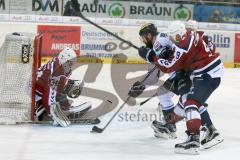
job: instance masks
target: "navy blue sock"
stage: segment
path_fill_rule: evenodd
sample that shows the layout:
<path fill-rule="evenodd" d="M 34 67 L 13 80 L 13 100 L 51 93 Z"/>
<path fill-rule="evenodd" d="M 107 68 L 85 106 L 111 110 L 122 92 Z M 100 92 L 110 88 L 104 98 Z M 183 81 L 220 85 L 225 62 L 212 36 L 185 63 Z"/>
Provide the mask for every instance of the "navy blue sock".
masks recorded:
<path fill-rule="evenodd" d="M 201 119 L 201 124 L 202 126 L 206 125 L 207 126 L 211 126 L 212 124 L 212 122 L 210 118 L 209 114 L 207 110 L 205 110 L 201 115 L 200 113 Z"/>

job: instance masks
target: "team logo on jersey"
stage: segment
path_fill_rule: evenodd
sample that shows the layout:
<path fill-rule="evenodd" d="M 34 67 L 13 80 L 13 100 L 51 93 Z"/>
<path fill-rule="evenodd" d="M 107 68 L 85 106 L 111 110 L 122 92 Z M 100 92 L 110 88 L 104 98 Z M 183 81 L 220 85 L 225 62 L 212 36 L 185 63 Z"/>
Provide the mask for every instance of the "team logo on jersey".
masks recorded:
<path fill-rule="evenodd" d="M 119 18 L 123 18 L 125 15 L 125 8 L 121 5 L 123 4 L 118 3 L 114 3 L 111 5 L 110 6 L 108 10 L 108 12 L 109 16 Z"/>
<path fill-rule="evenodd" d="M 30 55 L 30 51 L 29 50 L 30 46 L 28 45 L 22 45 L 22 55 L 21 59 L 23 63 L 29 63 Z"/>
<path fill-rule="evenodd" d="M 161 48 L 162 50 L 162 46 L 158 40 L 154 45 L 154 47 L 156 51 L 160 51 Z"/>
<path fill-rule="evenodd" d="M 175 9 L 174 13 L 173 17 L 174 15 L 174 19 L 181 20 L 189 20 L 191 18 L 192 14 L 190 9 L 182 5 L 181 5 Z"/>

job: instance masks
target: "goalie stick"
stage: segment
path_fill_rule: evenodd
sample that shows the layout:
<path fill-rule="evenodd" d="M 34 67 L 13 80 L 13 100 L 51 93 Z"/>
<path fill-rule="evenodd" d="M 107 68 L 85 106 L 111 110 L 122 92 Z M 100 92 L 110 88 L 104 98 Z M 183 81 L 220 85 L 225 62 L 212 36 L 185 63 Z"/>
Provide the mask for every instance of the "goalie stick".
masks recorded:
<path fill-rule="evenodd" d="M 70 120 L 72 125 L 90 125 L 99 124 L 101 122 L 99 118 L 98 117 L 94 118 L 91 118 L 87 116 L 85 118 L 85 114 L 89 112 L 92 112 L 92 110 L 88 111 L 89 110 L 87 109 L 85 110 L 88 112 L 83 113 L 79 113 L 81 114 L 81 117 L 77 118 L 78 117 L 68 119 Z M 53 121 L 49 120 L 50 121 L 46 120 L 45 120 L 43 121 L 23 121 L 8 123 L 10 122 L 0 122 L 0 125 L 25 125 L 29 124 L 46 125 L 52 125 L 53 123 Z M 112 101 L 110 100 L 106 100 L 104 104 L 108 105 L 112 104 Z"/>
<path fill-rule="evenodd" d="M 102 133 L 112 121 L 115 117 L 121 110 L 128 101 L 129 100 L 131 96 L 128 96 L 128 97 L 124 102 L 114 114 L 110 119 L 106 125 L 102 128 L 96 127 L 98 126 L 93 126 L 92 131 L 90 132 L 95 133 Z"/>
<path fill-rule="evenodd" d="M 52 125 L 53 123 L 53 121 L 23 121 L 21 122 L 15 122 L 11 123 L 1 122 L 0 125 L 17 125 L 32 124 L 48 125 Z M 70 120 L 72 125 L 90 125 L 99 124 L 101 121 L 97 118 L 95 119 L 82 119 L 74 120 Z"/>

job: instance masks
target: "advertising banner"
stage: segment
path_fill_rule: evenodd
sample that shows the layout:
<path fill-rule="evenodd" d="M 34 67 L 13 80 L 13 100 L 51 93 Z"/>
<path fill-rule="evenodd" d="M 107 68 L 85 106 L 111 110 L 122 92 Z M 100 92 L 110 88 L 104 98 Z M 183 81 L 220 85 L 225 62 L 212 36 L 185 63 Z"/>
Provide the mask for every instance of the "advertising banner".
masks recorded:
<path fill-rule="evenodd" d="M 31 10 L 30 14 L 45 15 L 54 16 L 58 16 L 56 15 L 60 16 L 61 15 L 62 7 L 62 0 L 30 0 L 31 4 L 30 7 L 31 5 Z M 28 0 L 27 0 L 25 1 L 30 1 Z M 17 1 L 19 0 L 15 0 Z"/>
<path fill-rule="evenodd" d="M 16 14 L 37 15 L 43 15 L 60 16 L 62 12 L 62 0 L 0 0 L 0 13 L 3 14 Z"/>
<path fill-rule="evenodd" d="M 119 2 L 109 1 L 100 1 L 100 2 L 93 0 L 78 0 L 79 4 L 79 8 L 81 12 L 81 13 L 87 17 L 103 17 L 125 18 L 129 18 L 129 11 L 128 13 L 129 7 L 129 2 Z M 64 0 L 63 5 L 63 15 L 66 16 L 72 16 L 76 15 L 76 12 L 72 9 L 72 5 L 74 5 L 68 0 Z"/>
<path fill-rule="evenodd" d="M 234 32 L 224 31 L 214 31 L 206 30 L 207 35 L 208 35 L 210 40 L 216 45 L 216 52 L 219 52 L 221 56 L 221 59 L 225 62 L 233 62 L 234 54 L 235 38 L 235 34 Z"/>
<path fill-rule="evenodd" d="M 32 7 L 32 0 L 8 0 L 6 1 L 10 1 L 9 13 L 12 14 L 31 14 L 32 12 L 31 8 L 32 9 L 31 5 Z"/>
<path fill-rule="evenodd" d="M 221 6 L 217 6 L 199 5 L 195 5 L 194 8 L 194 14 L 193 18 L 198 21 L 201 22 L 206 22 L 223 23 L 240 23 L 240 9 L 239 7 Z"/>
<path fill-rule="evenodd" d="M 188 4 L 184 5 L 182 4 L 162 3 L 144 3 L 136 2 L 116 1 L 118 2 L 112 1 L 101 1 L 101 3 L 98 3 L 98 1 L 90 0 L 78 0 L 81 13 L 87 17 L 96 17 L 115 18 L 119 18 L 140 19 L 138 18 L 144 19 L 167 20 L 185 20 L 192 19 L 193 11 L 193 5 Z M 63 15 L 66 16 L 73 16 L 77 14 L 74 11 L 71 6 L 73 4 L 68 0 L 64 0 L 63 5 Z"/>
<path fill-rule="evenodd" d="M 126 56 L 128 60 L 134 60 L 135 62 L 142 61 L 141 58 L 139 58 L 137 50 L 127 44 L 122 42 L 109 34 L 92 26 L 81 26 L 81 56 L 83 55 L 87 57 L 96 57 L 102 59 L 110 59 L 117 55 L 124 55 Z M 119 27 L 113 26 L 115 27 L 106 27 L 106 29 L 123 38 L 137 46 L 138 46 L 142 45 L 138 37 L 138 30 L 134 27 Z"/>
<path fill-rule="evenodd" d="M 145 19 L 165 20 L 187 20 L 192 19 L 193 7 L 193 5 L 183 4 L 163 3 L 147 3 L 131 2 L 129 6 L 129 17 L 132 19 L 140 19 L 138 18 Z"/>
<path fill-rule="evenodd" d="M 38 25 L 37 29 L 39 33 L 42 33 L 43 35 L 42 50 L 42 55 L 45 56 L 55 56 L 62 50 L 66 47 L 70 47 L 75 50 L 78 55 L 80 55 L 80 40 L 81 34 L 80 36 L 81 31 L 81 27 L 77 26 L 58 26 L 42 25 Z"/>
<path fill-rule="evenodd" d="M 234 57 L 234 63 L 240 63 L 240 33 L 236 33 L 235 36 L 235 42 Z"/>

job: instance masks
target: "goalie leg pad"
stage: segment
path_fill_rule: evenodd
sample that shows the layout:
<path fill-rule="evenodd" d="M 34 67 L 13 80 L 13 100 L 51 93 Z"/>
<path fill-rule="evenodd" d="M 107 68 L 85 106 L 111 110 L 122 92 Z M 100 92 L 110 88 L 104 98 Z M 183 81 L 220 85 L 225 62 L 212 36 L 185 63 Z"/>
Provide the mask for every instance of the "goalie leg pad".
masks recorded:
<path fill-rule="evenodd" d="M 85 112 L 89 110 L 89 108 L 90 110 L 92 106 L 91 102 L 87 101 L 89 102 L 85 102 L 77 106 L 73 106 L 68 109 L 69 110 L 64 111 L 64 112 L 66 115 L 74 113 Z"/>
<path fill-rule="evenodd" d="M 63 127 L 68 127 L 71 123 L 70 121 L 61 109 L 60 105 L 58 104 L 54 104 L 56 105 L 52 105 L 50 108 L 50 113 L 52 117 L 52 118 L 54 121 L 53 125 L 59 125 Z"/>
<path fill-rule="evenodd" d="M 43 116 L 45 112 L 45 107 L 44 109 L 43 105 L 41 105 L 36 109 L 34 119 L 36 121 L 41 121 L 43 118 Z"/>

